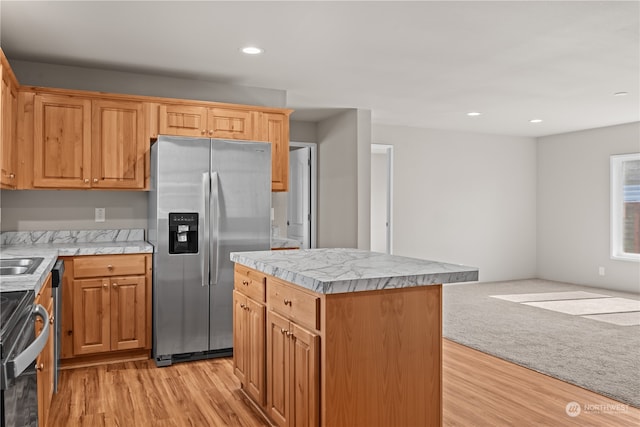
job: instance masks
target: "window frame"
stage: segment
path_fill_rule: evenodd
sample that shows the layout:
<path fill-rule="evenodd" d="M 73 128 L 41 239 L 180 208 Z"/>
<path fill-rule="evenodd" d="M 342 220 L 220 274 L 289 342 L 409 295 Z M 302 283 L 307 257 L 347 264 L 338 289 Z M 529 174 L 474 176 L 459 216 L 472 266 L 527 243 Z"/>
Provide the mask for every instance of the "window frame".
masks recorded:
<path fill-rule="evenodd" d="M 640 161 L 640 153 L 629 153 L 631 154 L 611 155 L 610 160 L 610 182 L 611 186 L 610 199 L 610 253 L 611 259 L 618 260 L 640 262 L 640 254 L 624 252 L 624 224 L 623 217 L 624 207 L 623 168 L 623 164 L 628 161 Z"/>

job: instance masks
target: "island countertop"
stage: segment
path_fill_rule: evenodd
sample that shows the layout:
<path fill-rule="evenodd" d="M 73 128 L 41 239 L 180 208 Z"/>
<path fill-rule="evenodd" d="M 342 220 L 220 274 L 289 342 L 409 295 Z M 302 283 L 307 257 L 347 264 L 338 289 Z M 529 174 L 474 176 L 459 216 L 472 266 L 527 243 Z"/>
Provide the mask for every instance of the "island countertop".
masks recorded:
<path fill-rule="evenodd" d="M 474 267 L 372 252 L 363 250 L 343 248 L 328 248 L 280 251 L 232 252 L 230 257 L 232 261 L 319 293 L 329 294 L 422 286 L 478 280 L 478 269 Z"/>

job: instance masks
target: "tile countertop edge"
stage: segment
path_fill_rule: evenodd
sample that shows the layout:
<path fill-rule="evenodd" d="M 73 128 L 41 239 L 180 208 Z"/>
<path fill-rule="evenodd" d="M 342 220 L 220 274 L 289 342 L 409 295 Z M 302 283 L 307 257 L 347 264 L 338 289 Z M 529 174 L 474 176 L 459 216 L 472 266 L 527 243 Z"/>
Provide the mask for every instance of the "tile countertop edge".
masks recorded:
<path fill-rule="evenodd" d="M 249 254 L 255 255 L 260 252 L 245 253 L 241 252 L 232 252 L 230 256 L 231 260 L 283 280 L 300 286 L 318 293 L 328 294 L 412 287 L 436 285 L 436 284 L 478 281 L 479 271 L 474 267 L 416 259 L 411 260 L 453 268 L 453 271 L 438 271 L 431 273 L 401 274 L 388 274 L 380 273 L 376 277 L 356 278 L 344 280 L 337 277 L 336 280 L 320 280 L 296 271 L 292 268 L 271 265 L 268 261 L 262 261 L 251 258 Z M 350 251 L 357 254 L 370 254 L 374 256 L 386 256 L 384 255 L 361 250 L 335 249 L 344 253 Z M 396 259 L 409 259 L 411 258 L 395 256 Z M 332 251 L 330 248 L 322 251 Z"/>

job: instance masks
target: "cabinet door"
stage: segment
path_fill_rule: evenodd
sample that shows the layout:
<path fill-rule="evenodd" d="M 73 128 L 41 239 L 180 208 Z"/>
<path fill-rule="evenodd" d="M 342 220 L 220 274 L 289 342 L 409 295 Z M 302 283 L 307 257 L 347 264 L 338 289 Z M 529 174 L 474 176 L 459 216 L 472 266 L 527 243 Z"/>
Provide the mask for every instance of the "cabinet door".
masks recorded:
<path fill-rule="evenodd" d="M 73 317 L 74 355 L 87 354 L 108 351 L 110 350 L 110 292 L 109 279 L 103 278 L 91 279 L 73 280 Z"/>
<path fill-rule="evenodd" d="M 248 328 L 247 333 L 247 355 L 246 360 L 247 368 L 247 372 L 245 385 L 248 393 L 258 404 L 264 405 L 266 396 L 265 389 L 265 336 L 266 308 L 264 305 L 247 298 L 246 308 Z"/>
<path fill-rule="evenodd" d="M 291 400 L 293 425 L 297 427 L 317 427 L 319 423 L 319 386 L 320 382 L 319 369 L 319 336 L 310 332 L 295 324 L 291 324 L 291 369 L 292 373 Z"/>
<path fill-rule="evenodd" d="M 207 122 L 208 136 L 214 138 L 251 140 L 253 136 L 253 131 L 252 114 L 248 111 L 219 108 L 209 108 Z"/>
<path fill-rule="evenodd" d="M 144 348 L 146 344 L 146 285 L 144 276 L 130 276 L 128 277 L 114 277 L 110 279 L 111 291 L 110 329 L 111 337 L 111 351 L 130 349 Z"/>
<path fill-rule="evenodd" d="M 271 142 L 272 158 L 272 191 L 288 191 L 289 161 L 289 133 L 288 118 L 285 114 L 269 113 L 261 113 L 260 126 L 261 135 L 260 140 Z"/>
<path fill-rule="evenodd" d="M 246 371 L 247 367 L 246 363 L 247 331 L 248 323 L 246 307 L 246 297 L 240 293 L 234 290 L 233 293 L 233 358 L 234 372 L 236 376 L 242 384 L 246 384 Z"/>
<path fill-rule="evenodd" d="M 91 103 L 88 99 L 44 94 L 37 94 L 34 99 L 34 187 L 71 188 L 89 188 L 91 175 Z"/>
<path fill-rule="evenodd" d="M 51 284 L 51 275 L 49 275 L 43 287 L 39 297 L 36 300 L 36 304 L 41 304 L 46 309 L 49 316 L 50 330 L 46 345 L 36 359 L 36 374 L 38 401 L 38 418 L 41 425 L 46 425 L 50 407 L 53 396 L 53 381 L 54 372 L 53 368 L 54 356 L 54 343 L 55 331 L 53 313 L 53 301 L 50 290 Z M 37 318 L 36 323 L 36 336 L 40 334 L 44 326 L 42 319 Z M 49 287 L 48 291 L 44 290 Z"/>
<path fill-rule="evenodd" d="M 2 73 L 0 93 L 0 144 L 1 142 L 0 153 L 1 158 L 0 165 L 0 188 L 16 189 L 16 173 L 17 159 L 16 155 L 17 143 L 17 89 L 9 79 L 6 73 Z"/>
<path fill-rule="evenodd" d="M 159 133 L 163 135 L 172 135 L 183 136 L 202 137 L 206 136 L 207 107 L 176 105 L 160 105 L 159 110 Z"/>
<path fill-rule="evenodd" d="M 100 100 L 93 100 L 92 105 L 92 148 L 91 186 L 98 188 L 119 188 L 140 189 L 144 188 L 146 123 L 143 104 L 139 102 Z"/>
<path fill-rule="evenodd" d="M 289 339 L 287 335 L 289 331 L 289 321 L 275 313 L 270 311 L 267 316 L 267 412 L 270 418 L 280 427 L 289 427 L 290 419 L 289 413 L 290 409 L 289 401 L 290 397 Z"/>

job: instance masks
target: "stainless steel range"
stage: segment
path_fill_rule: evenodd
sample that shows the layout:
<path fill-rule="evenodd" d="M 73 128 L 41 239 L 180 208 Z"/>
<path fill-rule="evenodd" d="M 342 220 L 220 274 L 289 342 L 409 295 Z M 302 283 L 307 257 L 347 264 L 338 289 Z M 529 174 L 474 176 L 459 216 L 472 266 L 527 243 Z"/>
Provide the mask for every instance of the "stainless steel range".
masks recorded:
<path fill-rule="evenodd" d="M 30 290 L 6 292 L 0 293 L 0 354 L 1 358 L 0 371 L 0 423 L 1 427 L 38 426 L 38 410 L 36 373 L 34 361 L 46 344 L 50 332 L 49 317 L 45 308 L 34 304 L 34 292 Z M 42 317 L 44 326 L 37 338 L 35 335 L 35 316 Z"/>

